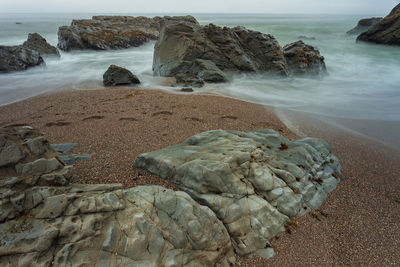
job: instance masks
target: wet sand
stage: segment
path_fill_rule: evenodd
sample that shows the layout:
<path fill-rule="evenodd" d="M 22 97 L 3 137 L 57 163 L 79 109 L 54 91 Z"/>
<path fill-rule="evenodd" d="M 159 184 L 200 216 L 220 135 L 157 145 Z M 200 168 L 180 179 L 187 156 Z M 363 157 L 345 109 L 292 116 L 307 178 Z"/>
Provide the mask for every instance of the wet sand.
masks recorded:
<path fill-rule="evenodd" d="M 172 188 L 176 188 L 168 182 L 134 168 L 132 164 L 138 154 L 158 149 L 181 142 L 194 134 L 211 129 L 231 129 L 245 131 L 267 128 L 272 128 L 292 139 L 303 135 L 324 138 L 331 144 L 334 153 L 340 160 L 343 167 L 343 178 L 337 189 L 331 193 L 322 208 L 298 219 L 299 226 L 273 240 L 272 244 L 276 251 L 276 257 L 271 260 L 264 260 L 260 258 L 238 257 L 237 266 L 289 266 L 354 265 L 400 265 L 400 152 L 361 137 L 327 125 L 312 118 L 301 116 L 291 125 L 293 132 L 283 124 L 270 108 L 233 99 L 212 95 L 184 94 L 174 94 L 152 90 L 138 90 L 130 88 L 110 88 L 108 89 L 62 92 L 39 96 L 5 106 L 0 107 L 0 126 L 27 124 L 40 129 L 52 143 L 78 142 L 77 146 L 73 149 L 72 153 L 96 153 L 92 159 L 75 163 L 77 182 L 86 183 L 122 183 L 126 188 L 142 184 L 156 184 Z"/>

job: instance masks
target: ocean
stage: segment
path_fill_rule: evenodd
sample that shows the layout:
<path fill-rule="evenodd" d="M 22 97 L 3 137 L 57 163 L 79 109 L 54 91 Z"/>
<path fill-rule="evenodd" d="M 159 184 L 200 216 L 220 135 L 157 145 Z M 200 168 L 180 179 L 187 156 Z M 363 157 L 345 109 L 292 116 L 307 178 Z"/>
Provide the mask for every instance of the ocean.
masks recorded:
<path fill-rule="evenodd" d="M 400 48 L 355 42 L 356 36 L 348 36 L 345 32 L 357 25 L 358 19 L 374 16 L 381 16 L 385 14 L 357 15 L 311 15 L 275 14 L 192 14 L 202 24 L 211 23 L 222 26 L 242 26 L 275 36 L 281 46 L 301 39 L 305 42 L 318 48 L 324 57 L 329 75 L 321 79 L 304 78 L 272 79 L 264 75 L 244 74 L 237 75 L 230 83 L 209 85 L 197 90 L 203 92 L 211 92 L 273 107 L 281 118 L 290 126 L 290 121 L 296 119 L 293 114 L 306 114 L 351 131 L 374 139 L 395 147 L 400 148 L 400 55 Z M 160 80 L 152 76 L 152 65 L 154 41 L 140 47 L 113 51 L 85 51 L 61 52 L 61 59 L 45 58 L 46 66 L 33 68 L 23 72 L 0 74 L 0 105 L 4 105 L 47 92 L 64 90 L 98 88 L 102 88 L 102 75 L 111 63 L 127 68 L 137 75 L 142 82 L 141 87 L 176 91 L 176 88 L 163 86 Z M 85 19 L 97 14 L 74 13 L 62 14 L 0 14 L 0 45 L 20 45 L 27 39 L 28 33 L 37 32 L 53 45 L 57 45 L 57 31 L 59 26 L 70 24 L 72 19 Z M 152 17 L 159 14 L 100 14 L 104 15 L 143 15 Z M 298 38 L 303 35 L 309 38 Z"/>

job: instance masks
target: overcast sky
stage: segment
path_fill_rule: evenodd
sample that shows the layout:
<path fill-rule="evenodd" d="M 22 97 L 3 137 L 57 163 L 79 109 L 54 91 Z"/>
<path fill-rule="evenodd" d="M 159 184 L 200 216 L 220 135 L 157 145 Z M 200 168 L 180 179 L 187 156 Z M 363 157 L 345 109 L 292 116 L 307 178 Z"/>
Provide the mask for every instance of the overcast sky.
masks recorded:
<path fill-rule="evenodd" d="M 89 13 L 93 12 L 114 13 L 218 13 L 301 13 L 356 14 L 385 15 L 400 1 L 390 0 L 232 0 L 228 1 L 216 0 L 194 0 L 196 1 L 185 0 L 80 0 L 0 0 L 0 12 L 82 12 Z"/>

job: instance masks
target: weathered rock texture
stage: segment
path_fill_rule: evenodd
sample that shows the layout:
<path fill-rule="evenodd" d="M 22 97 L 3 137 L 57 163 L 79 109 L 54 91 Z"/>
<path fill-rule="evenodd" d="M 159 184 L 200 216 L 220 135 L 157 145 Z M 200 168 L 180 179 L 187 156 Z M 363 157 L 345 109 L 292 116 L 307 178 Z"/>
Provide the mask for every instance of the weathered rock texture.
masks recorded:
<path fill-rule="evenodd" d="M 36 51 L 40 53 L 41 56 L 47 55 L 60 56 L 59 52 L 57 48 L 47 43 L 46 39 L 41 36 L 40 34 L 36 33 L 29 33 L 27 41 L 24 42 L 22 46 Z"/>
<path fill-rule="evenodd" d="M 124 190 L 120 184 L 98 185 L 85 185 L 71 184 L 72 166 L 65 166 L 43 136 L 37 131 L 24 127 L 0 129 L 0 266 L 202 266 L 229 265 L 234 259 L 229 235 L 224 226 L 209 208 L 198 204 L 186 193 L 179 191 L 174 191 L 157 186 L 142 186 Z"/>
<path fill-rule="evenodd" d="M 26 48 L 22 46 L 0 46 L 0 72 L 9 72 L 25 70 L 31 67 L 37 66 L 43 64 L 44 64 L 43 58 L 41 57 L 39 52 Z"/>
<path fill-rule="evenodd" d="M 58 47 L 62 50 L 68 51 L 78 49 L 85 49 L 102 50 L 126 48 L 139 46 L 151 40 L 157 40 L 159 33 L 160 25 L 173 21 L 184 21 L 196 24 L 198 23 L 192 16 L 162 17 L 156 17 L 152 18 L 142 17 L 120 16 L 95 16 L 91 19 L 81 20 L 73 20 L 70 26 L 63 26 L 59 28 L 58 35 L 59 40 Z"/>
<path fill-rule="evenodd" d="M 371 17 L 373 18 L 368 18 L 362 19 L 358 22 L 357 26 L 347 32 L 347 34 L 352 35 L 358 35 L 369 30 L 370 28 L 382 20 L 382 17 Z"/>
<path fill-rule="evenodd" d="M 330 146 L 323 140 L 311 138 L 294 141 L 290 141 L 272 130 L 253 131 L 248 133 L 232 131 L 215 130 L 198 134 L 188 139 L 181 144 L 165 148 L 161 150 L 139 155 L 133 165 L 158 175 L 175 183 L 178 188 L 186 192 L 200 203 L 211 208 L 225 225 L 232 239 L 233 246 L 239 255 L 255 252 L 261 255 L 269 254 L 269 240 L 285 230 L 285 225 L 292 217 L 304 215 L 312 208 L 317 210 L 326 198 L 328 193 L 335 189 L 341 177 L 341 168 L 337 158 L 330 154 Z"/>
<path fill-rule="evenodd" d="M 384 18 L 378 23 L 372 27 L 366 32 L 363 33 L 358 36 L 357 41 L 362 41 L 375 43 L 379 44 L 396 45 L 400 45 L 400 3 L 391 11 L 389 15 Z"/>
<path fill-rule="evenodd" d="M 139 80 L 133 73 L 126 69 L 115 65 L 111 65 L 103 75 L 103 85 L 106 86 L 129 85 L 130 84 L 140 84 Z"/>
<path fill-rule="evenodd" d="M 255 31 L 249 30 L 243 27 L 230 28 L 226 27 L 222 28 L 211 24 L 204 26 L 191 23 L 180 22 L 178 23 L 169 23 L 162 27 L 159 38 L 155 46 L 153 62 L 153 70 L 155 75 L 160 76 L 173 76 L 177 78 L 177 82 L 184 86 L 190 86 L 207 82 L 213 83 L 227 81 L 227 74 L 230 72 L 246 72 L 267 73 L 270 75 L 286 76 L 299 73 L 298 68 L 291 69 L 292 65 L 287 63 L 283 50 L 277 41 L 273 36 Z M 316 74 L 315 61 L 311 66 L 305 65 L 304 71 L 308 71 L 308 74 Z M 319 52 L 313 49 L 314 55 L 318 54 L 319 61 L 324 65 L 320 69 L 326 71 L 323 57 L 319 56 Z"/>
<path fill-rule="evenodd" d="M 324 57 L 320 55 L 320 52 L 312 46 L 305 44 L 302 40 L 286 45 L 283 49 L 285 58 L 287 62 L 289 68 L 292 74 L 297 75 L 308 75 L 315 76 L 328 74 L 326 68 L 324 61 Z"/>

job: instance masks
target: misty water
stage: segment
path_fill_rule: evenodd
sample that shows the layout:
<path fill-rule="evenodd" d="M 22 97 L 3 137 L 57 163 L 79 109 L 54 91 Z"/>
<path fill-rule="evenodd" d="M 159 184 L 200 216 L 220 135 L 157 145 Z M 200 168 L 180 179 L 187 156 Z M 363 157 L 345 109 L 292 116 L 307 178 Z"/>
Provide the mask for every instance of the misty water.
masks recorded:
<path fill-rule="evenodd" d="M 346 35 L 346 31 L 354 27 L 359 19 L 380 14 L 374 14 L 362 16 L 338 15 L 255 15 L 199 14 L 195 16 L 201 24 L 213 23 L 222 26 L 242 26 L 275 36 L 281 46 L 299 40 L 299 36 L 308 36 L 302 40 L 318 48 L 325 59 L 329 75 L 322 79 L 304 78 L 273 79 L 264 75 L 252 75 L 246 74 L 236 75 L 230 83 L 208 85 L 198 91 L 212 92 L 274 107 L 279 110 L 279 115 L 285 117 L 285 122 L 290 121 L 289 111 L 303 112 L 324 118 L 340 127 L 344 127 L 387 143 L 391 143 L 399 148 L 400 120 L 400 48 L 354 42 L 356 37 Z M 154 41 L 141 47 L 114 51 L 91 51 L 61 52 L 61 58 L 45 58 L 46 66 L 33 68 L 23 72 L 0 74 L 0 106 L 50 91 L 78 89 L 101 88 L 103 74 L 110 64 L 116 64 L 128 68 L 138 76 L 144 88 L 155 88 L 174 91 L 176 88 L 161 86 L 160 80 L 152 76 L 152 65 Z M 23 44 L 29 32 L 39 32 L 50 44 L 57 45 L 57 28 L 62 25 L 69 25 L 72 19 L 89 18 L 94 14 L 0 14 L 0 45 L 14 45 Z M 377 129 L 378 125 L 391 125 L 383 129 Z M 152 17 L 157 14 L 140 14 Z M 385 123 L 380 124 L 372 123 L 377 121 Z"/>

